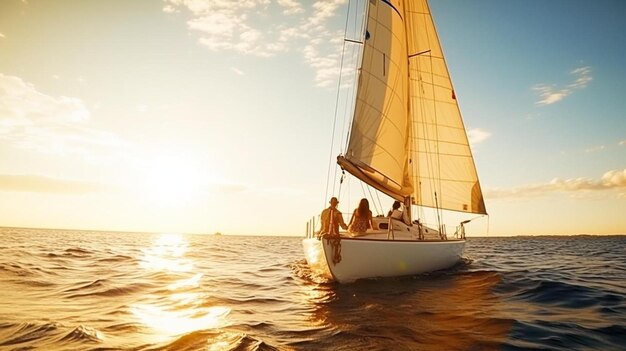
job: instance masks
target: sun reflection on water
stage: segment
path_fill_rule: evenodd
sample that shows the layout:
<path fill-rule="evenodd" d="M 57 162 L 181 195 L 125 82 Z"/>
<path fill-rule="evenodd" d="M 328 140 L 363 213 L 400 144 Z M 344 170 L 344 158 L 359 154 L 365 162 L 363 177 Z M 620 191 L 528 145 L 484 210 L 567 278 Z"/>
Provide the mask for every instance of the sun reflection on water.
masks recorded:
<path fill-rule="evenodd" d="M 145 325 L 162 334 L 171 336 L 185 334 L 196 330 L 220 328 L 228 324 L 225 317 L 230 313 L 230 309 L 226 307 L 221 306 L 205 308 L 200 308 L 177 311 L 172 311 L 153 305 L 144 305 L 138 304 L 131 308 L 132 313 Z"/>
<path fill-rule="evenodd" d="M 155 242 L 153 246 L 143 250 L 143 255 L 141 259 L 140 266 L 146 269 L 159 271 L 180 272 L 189 272 L 193 270 L 193 262 L 183 256 L 186 253 L 188 244 L 184 237 L 179 234 L 162 234 Z"/>
<path fill-rule="evenodd" d="M 179 234 L 163 234 L 156 239 L 151 247 L 142 250 L 143 254 L 138 265 L 145 270 L 167 273 L 170 280 L 166 285 L 166 289 L 159 289 L 157 293 L 148 294 L 144 302 L 131 305 L 130 310 L 140 323 L 156 332 L 160 336 L 174 336 L 188 333 L 199 330 L 220 328 L 229 324 L 227 317 L 232 310 L 226 306 L 203 306 L 205 299 L 206 293 L 201 290 L 202 273 L 194 273 L 194 262 L 185 256 L 188 248 L 188 243 L 185 237 Z"/>

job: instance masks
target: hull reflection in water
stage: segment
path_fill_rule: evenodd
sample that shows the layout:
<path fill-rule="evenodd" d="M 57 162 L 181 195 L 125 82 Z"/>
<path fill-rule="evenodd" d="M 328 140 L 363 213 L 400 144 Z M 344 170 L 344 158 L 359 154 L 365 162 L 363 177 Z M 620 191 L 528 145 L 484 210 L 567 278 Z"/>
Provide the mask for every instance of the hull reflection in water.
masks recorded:
<path fill-rule="evenodd" d="M 493 290 L 500 280 L 497 273 L 483 272 L 457 274 L 452 275 L 446 274 L 440 275 L 398 278 L 389 278 L 382 280 L 361 280 L 352 284 L 328 286 L 322 289 L 326 292 L 317 298 L 316 309 L 312 314 L 312 319 L 335 331 L 326 339 L 320 340 L 317 345 L 322 349 L 331 349 L 339 343 L 355 349 L 386 350 L 392 345 L 394 350 L 479 350 L 500 349 L 496 346 L 506 339 L 514 321 L 506 318 L 493 318 L 493 314 L 498 314 L 500 302 Z"/>

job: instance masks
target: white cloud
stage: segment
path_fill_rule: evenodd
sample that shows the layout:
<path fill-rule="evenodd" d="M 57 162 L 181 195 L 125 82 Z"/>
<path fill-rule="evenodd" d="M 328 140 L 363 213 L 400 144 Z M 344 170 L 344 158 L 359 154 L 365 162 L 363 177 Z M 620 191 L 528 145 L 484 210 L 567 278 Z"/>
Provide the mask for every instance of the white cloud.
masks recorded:
<path fill-rule="evenodd" d="M 534 85 L 531 89 L 536 92 L 540 99 L 536 104 L 541 106 L 548 105 L 558 102 L 570 95 L 576 90 L 585 88 L 592 79 L 591 73 L 591 69 L 589 66 L 585 66 L 574 69 L 569 73 L 575 77 L 574 82 L 567 85 L 563 88 L 558 88 L 553 84 L 547 84 L 543 83 Z"/>
<path fill-rule="evenodd" d="M 233 67 L 231 67 L 231 70 L 236 74 L 242 76 L 240 75 L 244 75 L 244 72 L 241 70 L 237 68 Z"/>
<path fill-rule="evenodd" d="M 489 198 L 505 198 L 518 197 L 539 196 L 555 192 L 567 192 L 572 193 L 596 191 L 615 190 L 626 190 L 626 168 L 623 170 L 612 170 L 604 173 L 600 180 L 596 180 L 585 178 L 581 178 L 565 179 L 555 178 L 551 181 L 547 183 L 526 185 L 509 189 L 492 189 L 485 191 L 485 196 Z"/>
<path fill-rule="evenodd" d="M 6 36 L 2 33 L 0 33 L 0 38 L 6 38 Z"/>
<path fill-rule="evenodd" d="M 599 145 L 601 146 L 597 146 L 585 149 L 586 154 L 587 153 L 591 153 L 598 152 L 605 150 L 607 148 L 603 145 Z"/>
<path fill-rule="evenodd" d="M 64 155 L 77 154 L 90 158 L 97 148 L 105 151 L 113 147 L 120 147 L 126 145 L 119 137 L 111 133 L 89 128 L 86 125 L 90 117 L 90 113 L 83 101 L 77 98 L 61 96 L 55 97 L 41 93 L 31 84 L 24 81 L 18 77 L 0 74 L 0 142 L 12 147 L 32 150 L 43 153 Z"/>
<path fill-rule="evenodd" d="M 468 135 L 469 142 L 471 145 L 475 145 L 480 143 L 488 139 L 492 134 L 489 132 L 479 128 L 475 128 L 467 131 Z"/>
<path fill-rule="evenodd" d="M 348 0 L 320 0 L 310 3 L 293 0 L 277 0 L 276 4 L 283 11 L 277 12 L 269 0 L 252 0 L 238 1 L 216 0 L 166 0 L 167 4 L 163 11 L 168 13 L 183 10 L 190 15 L 187 24 L 190 31 L 197 35 L 199 43 L 214 51 L 230 51 L 262 57 L 270 57 L 287 51 L 300 51 L 304 56 L 304 61 L 316 71 L 315 85 L 325 87 L 336 81 L 339 73 L 339 62 L 343 33 L 340 28 L 332 29 L 329 20 L 338 14 L 338 7 Z"/>
<path fill-rule="evenodd" d="M 283 14 L 288 15 L 303 13 L 304 11 L 301 4 L 294 0 L 277 0 L 278 5 L 282 6 L 284 8 L 283 13 Z"/>
<path fill-rule="evenodd" d="M 618 145 L 622 146 L 626 146 L 626 140 L 621 140 L 623 141 L 619 141 L 618 144 Z"/>
<path fill-rule="evenodd" d="M 178 13 L 181 12 L 174 7 L 170 5 L 165 5 L 163 8 L 163 12 L 168 13 Z"/>
<path fill-rule="evenodd" d="M 251 190 L 248 186 L 242 184 L 234 183 L 222 183 L 216 182 L 214 183 L 208 184 L 207 190 L 212 193 L 229 194 L 244 192 Z"/>
<path fill-rule="evenodd" d="M 610 187 L 626 187 L 626 169 L 622 170 L 613 170 L 605 173 L 602 178 L 602 182 L 605 186 Z"/>

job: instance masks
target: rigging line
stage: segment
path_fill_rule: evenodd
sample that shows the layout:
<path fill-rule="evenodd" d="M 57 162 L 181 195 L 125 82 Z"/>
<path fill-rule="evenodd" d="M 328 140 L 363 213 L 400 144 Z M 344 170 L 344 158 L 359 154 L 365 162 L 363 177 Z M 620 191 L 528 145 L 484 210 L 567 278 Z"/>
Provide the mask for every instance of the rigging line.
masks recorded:
<path fill-rule="evenodd" d="M 348 139 L 345 140 L 345 145 L 342 141 L 344 140 L 344 136 L 347 136 L 346 125 L 348 125 L 348 128 L 351 127 L 351 123 L 352 119 L 350 115 L 351 108 L 354 103 L 354 87 L 351 89 L 346 89 L 345 98 L 346 103 L 344 104 L 343 119 L 342 127 L 341 136 L 339 140 L 340 146 L 340 154 L 345 154 L 345 149 L 347 149 Z M 353 57 L 355 56 L 354 51 L 354 45 L 350 56 Z M 354 78 L 354 81 L 356 81 L 356 74 Z M 352 97 L 350 93 L 351 90 L 352 90 Z"/>
<path fill-rule="evenodd" d="M 383 215 L 384 215 L 384 212 L 382 203 L 380 199 L 380 192 L 376 192 L 377 200 L 378 200 L 381 211 L 380 213 Z"/>
<path fill-rule="evenodd" d="M 367 187 L 369 195 L 372 200 L 372 203 L 377 213 L 380 213 L 377 205 L 376 204 L 376 203 L 371 191 L 371 186 L 368 185 Z"/>
<path fill-rule="evenodd" d="M 364 184 L 363 182 L 359 182 L 359 184 L 360 184 L 363 195 L 363 197 L 367 197 L 367 192 L 366 194 L 365 188 L 363 184 Z"/>
<path fill-rule="evenodd" d="M 344 144 L 340 144 L 340 152 L 345 155 L 344 150 L 347 150 L 350 138 L 350 135 L 356 113 L 356 108 L 358 97 L 358 87 L 364 54 L 366 36 L 369 13 L 369 5 L 364 4 L 365 9 L 362 12 L 360 34 L 363 39 L 363 45 L 358 46 L 358 51 L 356 55 L 356 62 L 353 77 L 353 89 L 350 98 L 346 97 L 346 101 L 344 113 L 344 119 L 341 140 L 345 134 L 345 148 Z M 346 96 L 350 95 L 350 89 L 346 89 Z M 346 117 L 347 113 L 352 111 L 352 116 Z M 355 57 L 354 50 L 355 50 L 353 45 L 352 57 Z M 354 26 L 357 27 L 357 21 L 355 20 Z M 355 6 L 358 7 L 358 0 Z M 351 111 L 347 111 L 349 107 Z"/>
<path fill-rule="evenodd" d="M 327 174 L 326 187 L 324 201 L 324 206 L 325 204 L 326 198 L 328 198 L 328 191 L 330 180 L 331 163 L 333 158 L 333 152 L 335 132 L 337 120 L 338 105 L 339 99 L 342 76 L 344 56 L 345 54 L 345 45 L 346 47 L 345 40 L 342 45 L 342 53 L 340 63 L 340 72 L 338 80 L 336 100 L 331 138 L 330 153 L 329 158 L 329 162 Z M 348 10 L 346 14 L 346 22 L 344 30 L 344 38 L 346 37 L 348 25 L 348 21 L 350 12 L 350 5 L 351 1 L 348 1 Z M 335 187 L 335 178 L 333 181 L 333 191 Z M 336 165 L 335 167 L 335 173 L 336 171 Z"/>
<path fill-rule="evenodd" d="M 336 176 L 333 177 L 333 182 L 332 193 L 335 194 L 336 194 L 335 189 L 336 191 L 336 184 L 337 176 L 336 178 L 337 173 L 337 169 L 338 165 L 335 161 L 334 168 L 334 172 L 332 173 Z M 340 189 L 341 187 L 341 181 L 339 187 Z M 331 158 L 332 160 L 332 155 Z"/>
<path fill-rule="evenodd" d="M 361 25 L 360 31 L 357 31 L 357 26 L 358 22 L 355 15 L 354 27 L 353 30 L 355 34 L 359 32 L 362 39 L 362 41 L 348 40 L 348 42 L 357 43 L 362 45 L 356 46 L 359 49 L 355 56 L 355 46 L 353 44 L 350 57 L 357 60 L 354 71 L 352 89 L 345 89 L 346 93 L 343 116 L 344 119 L 342 125 L 341 136 L 339 140 L 340 144 L 340 154 L 345 154 L 344 150 L 347 149 L 349 138 L 349 132 L 346 131 L 346 126 L 349 131 L 352 125 L 352 116 L 349 116 L 350 112 L 354 113 L 352 106 L 355 106 L 356 91 L 355 87 L 358 82 L 359 66 L 360 59 L 359 55 L 363 49 L 364 41 L 363 33 L 365 32 L 366 21 L 365 17 L 367 13 L 367 9 L 363 11 L 362 10 Z M 354 7 L 359 8 L 359 0 Z M 345 144 L 341 141 L 344 140 L 345 135 Z"/>

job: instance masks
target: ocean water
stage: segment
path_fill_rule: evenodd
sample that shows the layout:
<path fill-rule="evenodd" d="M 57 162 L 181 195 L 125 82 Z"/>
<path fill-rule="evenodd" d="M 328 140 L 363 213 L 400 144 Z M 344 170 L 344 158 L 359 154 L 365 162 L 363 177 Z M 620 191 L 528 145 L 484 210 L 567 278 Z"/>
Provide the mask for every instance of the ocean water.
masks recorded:
<path fill-rule="evenodd" d="M 469 238 L 463 263 L 450 270 L 418 276 L 360 281 L 345 285 L 326 282 L 311 276 L 301 253 L 300 238 L 124 233 L 0 228 L 0 350 L 626 350 L 626 236 L 594 237 L 586 236 L 548 237 Z"/>

